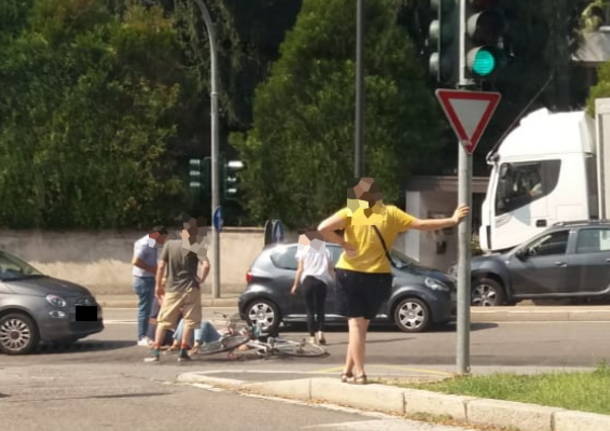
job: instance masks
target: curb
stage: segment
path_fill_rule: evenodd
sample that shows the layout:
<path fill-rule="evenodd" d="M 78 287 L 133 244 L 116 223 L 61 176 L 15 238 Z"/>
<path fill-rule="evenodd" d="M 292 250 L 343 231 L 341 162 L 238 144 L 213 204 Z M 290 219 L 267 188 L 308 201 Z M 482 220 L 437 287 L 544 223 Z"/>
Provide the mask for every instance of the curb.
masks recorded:
<path fill-rule="evenodd" d="M 524 403 L 445 394 L 417 389 L 405 389 L 381 384 L 353 385 L 342 383 L 335 378 L 321 377 L 291 380 L 249 383 L 240 380 L 215 377 L 196 372 L 191 372 L 178 375 L 178 382 L 192 384 L 197 383 L 220 387 L 235 391 L 312 402 L 320 401 L 347 406 L 358 409 L 370 410 L 399 415 L 410 415 L 421 413 L 439 416 L 448 416 L 466 425 L 480 425 L 512 428 L 522 431 L 603 431 L 610 430 L 610 415 L 606 415 L 568 410 L 561 408 Z"/>

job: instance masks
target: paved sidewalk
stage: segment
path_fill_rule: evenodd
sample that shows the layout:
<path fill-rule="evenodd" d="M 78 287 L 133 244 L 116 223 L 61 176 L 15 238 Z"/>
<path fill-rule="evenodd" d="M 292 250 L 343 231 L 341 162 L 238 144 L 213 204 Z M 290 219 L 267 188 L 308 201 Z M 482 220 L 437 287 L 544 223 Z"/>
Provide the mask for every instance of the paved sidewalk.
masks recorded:
<path fill-rule="evenodd" d="M 178 376 L 178 382 L 222 388 L 246 394 L 253 394 L 299 400 L 306 402 L 323 402 L 403 416 L 407 415 L 424 414 L 438 417 L 447 416 L 466 426 L 498 426 L 523 431 L 610 431 L 610 416 L 517 402 L 494 400 L 465 396 L 449 395 L 428 391 L 402 388 L 380 384 L 357 385 L 341 383 L 338 377 L 326 377 L 314 372 L 296 376 L 288 380 L 277 379 L 277 374 L 269 375 L 262 371 L 252 373 L 247 371 L 209 371 L 184 373 Z M 413 368 L 411 378 L 421 380 L 421 377 L 442 378 L 442 370 L 436 376 L 428 370 Z M 541 371 L 541 369 L 510 367 L 515 372 L 528 373 Z M 481 367 L 472 373 L 499 371 L 494 367 Z M 508 367 L 503 367 L 502 371 L 508 371 Z"/>
<path fill-rule="evenodd" d="M 101 306 L 105 308 L 137 308 L 137 298 L 135 294 L 126 294 L 124 295 L 96 295 L 96 299 Z M 202 296 L 202 305 L 205 307 L 237 307 L 237 305 L 239 294 L 233 293 L 229 293 L 220 298 L 212 298 L 209 296 Z"/>

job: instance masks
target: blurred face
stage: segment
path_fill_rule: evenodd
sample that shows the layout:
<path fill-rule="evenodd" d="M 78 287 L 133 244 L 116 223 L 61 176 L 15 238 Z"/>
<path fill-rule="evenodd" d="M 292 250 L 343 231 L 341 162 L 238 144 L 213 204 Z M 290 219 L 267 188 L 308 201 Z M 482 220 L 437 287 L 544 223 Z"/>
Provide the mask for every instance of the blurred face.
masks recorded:
<path fill-rule="evenodd" d="M 318 239 L 312 239 L 310 243 L 310 247 L 316 250 L 318 250 L 322 247 L 323 243 L 323 242 Z"/>
<path fill-rule="evenodd" d="M 163 245 L 166 241 L 168 237 L 168 235 L 166 234 L 162 234 L 158 232 L 154 232 L 150 234 L 149 235 L 150 238 L 155 240 L 157 244 Z"/>
<path fill-rule="evenodd" d="M 183 240 L 188 240 L 192 244 L 197 241 L 197 237 L 199 230 L 196 219 L 191 219 L 187 222 L 183 223 L 183 228 L 181 232 L 181 236 Z"/>

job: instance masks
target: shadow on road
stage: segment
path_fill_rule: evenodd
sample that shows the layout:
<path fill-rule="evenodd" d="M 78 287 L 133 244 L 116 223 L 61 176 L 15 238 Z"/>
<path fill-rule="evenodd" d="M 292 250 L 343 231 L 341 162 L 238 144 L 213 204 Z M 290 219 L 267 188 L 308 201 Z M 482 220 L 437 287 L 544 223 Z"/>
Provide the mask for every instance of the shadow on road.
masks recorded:
<path fill-rule="evenodd" d="M 82 341 L 78 341 L 70 344 L 61 343 L 50 344 L 41 344 L 32 354 L 61 354 L 79 352 L 89 352 L 114 350 L 134 346 L 136 342 L 130 341 L 116 341 L 110 340 L 106 341 L 98 340 L 86 340 Z"/>
<path fill-rule="evenodd" d="M 450 324 L 436 325 L 433 326 L 428 330 L 420 334 L 432 333 L 455 332 L 457 329 L 455 322 L 448 323 Z M 368 332 L 374 333 L 383 332 L 411 334 L 409 333 L 403 332 L 393 325 L 376 324 L 376 325 L 370 327 Z M 302 323 L 290 323 L 290 325 L 280 328 L 280 333 L 302 332 L 306 332 L 307 328 L 306 324 Z M 489 322 L 478 322 L 476 323 L 471 323 L 470 330 L 475 331 L 499 327 L 497 323 Z M 330 333 L 344 332 L 347 333 L 348 329 L 346 324 L 333 324 L 325 327 L 323 331 Z"/>

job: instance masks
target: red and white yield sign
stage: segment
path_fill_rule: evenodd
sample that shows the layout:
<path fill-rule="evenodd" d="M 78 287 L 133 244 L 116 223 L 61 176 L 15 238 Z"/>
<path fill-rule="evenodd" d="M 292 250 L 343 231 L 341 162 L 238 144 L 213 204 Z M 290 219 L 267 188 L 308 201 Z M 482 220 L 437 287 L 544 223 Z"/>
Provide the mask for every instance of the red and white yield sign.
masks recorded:
<path fill-rule="evenodd" d="M 436 95 L 448 119 L 458 138 L 468 153 L 472 154 L 476 147 L 494 112 L 501 98 L 500 93 L 494 92 L 482 92 L 458 90 L 446 89 L 436 89 Z"/>

